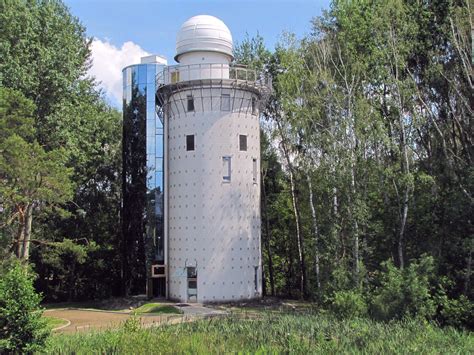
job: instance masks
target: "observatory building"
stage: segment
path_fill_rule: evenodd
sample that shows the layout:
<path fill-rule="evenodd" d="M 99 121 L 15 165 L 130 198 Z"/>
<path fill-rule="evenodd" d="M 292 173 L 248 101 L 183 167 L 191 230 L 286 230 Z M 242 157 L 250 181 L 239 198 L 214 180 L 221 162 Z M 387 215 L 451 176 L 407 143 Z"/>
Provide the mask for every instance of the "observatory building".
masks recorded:
<path fill-rule="evenodd" d="M 125 240 L 132 241 L 133 237 L 127 239 L 126 233 L 142 233 L 142 240 L 131 242 L 132 250 L 142 242 L 146 261 L 147 294 L 186 302 L 215 302 L 259 298 L 262 293 L 262 273 L 260 239 L 260 148 L 259 105 L 268 88 L 266 80 L 254 71 L 233 63 L 233 45 L 231 33 L 222 21 L 212 16 L 200 15 L 188 19 L 182 26 L 177 36 L 175 61 L 180 64 L 170 66 L 154 61 L 155 81 L 144 86 L 140 80 L 142 74 L 138 68 L 137 90 L 133 89 L 133 78 L 130 79 L 132 90 L 128 91 L 128 68 L 124 68 L 124 93 L 131 92 L 131 97 L 124 97 L 124 142 L 128 130 L 140 132 L 132 136 L 136 139 L 141 161 L 133 165 L 133 155 L 125 153 L 131 146 L 124 144 L 124 157 L 131 156 L 132 163 L 124 166 L 123 232 Z M 134 189 L 127 189 L 137 172 L 128 171 L 130 165 L 139 170 L 142 190 L 130 196 Z M 137 98 L 143 109 L 129 106 L 134 99 L 133 91 L 139 92 L 142 85 L 145 98 Z M 137 219 L 133 222 L 125 218 L 126 214 Z M 136 112 L 146 112 L 138 118 Z M 133 225 L 142 226 L 139 231 Z"/>

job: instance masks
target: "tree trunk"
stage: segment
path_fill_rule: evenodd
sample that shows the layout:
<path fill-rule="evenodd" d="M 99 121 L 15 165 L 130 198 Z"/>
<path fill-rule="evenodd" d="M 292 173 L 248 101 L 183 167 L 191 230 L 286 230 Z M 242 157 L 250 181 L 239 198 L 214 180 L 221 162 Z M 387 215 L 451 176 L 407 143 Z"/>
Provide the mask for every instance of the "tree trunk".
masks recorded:
<path fill-rule="evenodd" d="M 267 210 L 267 198 L 264 184 L 262 184 L 263 202 L 263 209 L 265 221 L 265 231 L 266 237 L 264 240 L 265 248 L 267 253 L 268 261 L 269 279 L 271 292 L 271 296 L 275 296 L 274 276 L 273 263 L 272 255 L 270 245 L 270 241 L 271 237 L 268 217 Z M 264 182 L 264 179 L 261 180 Z"/>
<path fill-rule="evenodd" d="M 354 159 L 355 158 L 351 157 L 352 160 L 351 165 L 351 194 L 353 198 L 351 202 L 350 201 L 351 207 L 351 213 L 353 221 L 354 229 L 354 247 L 353 251 L 354 263 L 354 279 L 357 285 L 359 284 L 359 273 L 360 269 L 359 264 L 359 231 L 358 218 L 357 214 L 353 212 L 354 200 L 356 199 L 356 195 L 355 172 L 355 166 Z"/>
<path fill-rule="evenodd" d="M 298 249 L 298 253 L 300 268 L 300 289 L 301 297 L 305 298 L 307 294 L 306 289 L 306 273 L 305 256 L 303 248 L 304 247 L 303 242 L 300 225 L 300 218 L 297 199 L 296 195 L 296 191 L 294 181 L 294 176 L 291 168 L 290 171 L 290 184 L 292 200 L 295 219 L 296 227 L 296 232 Z"/>
<path fill-rule="evenodd" d="M 16 251 L 16 255 L 18 259 L 21 259 L 23 254 L 23 249 L 24 229 L 24 214 L 21 210 L 19 213 L 18 224 L 18 226 L 15 245 Z"/>
<path fill-rule="evenodd" d="M 31 232 L 33 213 L 33 204 L 31 203 L 27 205 L 26 212 L 24 227 L 23 249 L 22 255 L 22 259 L 26 261 L 29 259 L 29 252 L 30 246 Z"/>
<path fill-rule="evenodd" d="M 280 135 L 281 139 L 281 145 L 284 157 L 287 163 L 289 173 L 290 177 L 290 184 L 292 201 L 296 227 L 296 235 L 297 239 L 298 253 L 300 269 L 300 293 L 303 298 L 307 296 L 306 287 L 306 273 L 305 256 L 303 248 L 304 246 L 303 236 L 302 235 L 300 225 L 300 217 L 294 179 L 294 172 L 293 167 L 286 144 L 286 138 L 283 132 L 280 120 L 277 118 L 275 118 Z"/>
<path fill-rule="evenodd" d="M 308 186 L 309 190 L 309 202 L 311 209 L 312 218 L 313 226 L 314 239 L 315 247 L 314 245 L 315 259 L 315 269 L 316 283 L 318 291 L 319 291 L 321 287 L 320 282 L 320 272 L 319 249 L 319 232 L 316 212 L 313 201 L 313 196 L 311 179 L 309 175 L 307 175 Z"/>

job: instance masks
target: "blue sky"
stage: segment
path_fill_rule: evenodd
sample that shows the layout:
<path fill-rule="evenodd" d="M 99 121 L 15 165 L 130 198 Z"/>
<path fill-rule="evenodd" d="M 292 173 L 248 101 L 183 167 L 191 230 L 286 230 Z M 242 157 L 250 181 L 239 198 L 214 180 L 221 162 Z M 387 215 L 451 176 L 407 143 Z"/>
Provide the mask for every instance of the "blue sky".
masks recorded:
<path fill-rule="evenodd" d="M 311 31 L 310 20 L 315 16 L 320 15 L 323 9 L 329 9 L 330 0 L 275 0 L 271 1 L 265 0 L 256 1 L 244 0 L 211 0 L 205 1 L 193 0 L 134 0 L 65 0 L 73 15 L 77 16 L 86 27 L 88 36 L 94 37 L 97 41 L 92 49 L 94 65 L 92 72 L 103 84 L 103 88 L 114 105 L 118 104 L 119 89 L 120 85 L 116 83 L 121 66 L 136 63 L 140 56 L 148 53 L 161 54 L 167 57 L 169 64 L 174 64 L 175 38 L 182 23 L 191 16 L 205 14 L 216 16 L 225 22 L 232 32 L 234 43 L 243 41 L 247 32 L 250 36 L 260 33 L 269 49 L 274 47 L 283 31 L 293 32 L 300 38 Z"/>

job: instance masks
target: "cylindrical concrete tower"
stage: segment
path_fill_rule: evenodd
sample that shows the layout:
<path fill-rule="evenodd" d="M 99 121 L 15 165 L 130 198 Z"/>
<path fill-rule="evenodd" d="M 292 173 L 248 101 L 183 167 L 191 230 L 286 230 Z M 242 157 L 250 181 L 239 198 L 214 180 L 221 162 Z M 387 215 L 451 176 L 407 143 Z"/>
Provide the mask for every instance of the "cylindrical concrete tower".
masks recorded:
<path fill-rule="evenodd" d="M 168 298 L 187 302 L 192 301 L 207 302 L 240 300 L 260 297 L 262 292 L 260 236 L 260 141 L 258 105 L 266 84 L 257 78 L 255 71 L 231 64 L 233 57 L 232 36 L 226 25 L 220 20 L 211 16 L 201 15 L 190 18 L 183 24 L 177 38 L 176 58 L 180 65 L 166 67 L 159 80 L 165 83 L 156 90 L 165 125 L 165 208 L 167 212 L 165 227 L 168 291 Z"/>

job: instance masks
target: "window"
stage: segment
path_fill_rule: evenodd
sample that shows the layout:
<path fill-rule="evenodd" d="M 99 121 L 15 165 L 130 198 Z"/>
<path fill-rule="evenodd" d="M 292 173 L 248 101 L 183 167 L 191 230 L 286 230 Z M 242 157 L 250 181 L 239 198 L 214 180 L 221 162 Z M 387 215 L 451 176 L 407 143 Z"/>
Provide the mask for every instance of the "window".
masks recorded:
<path fill-rule="evenodd" d="M 223 159 L 223 181 L 226 182 L 230 182 L 231 180 L 231 157 L 229 156 L 224 156 Z"/>
<path fill-rule="evenodd" d="M 230 94 L 222 94 L 221 101 L 221 110 L 224 111 L 230 111 Z"/>
<path fill-rule="evenodd" d="M 255 158 L 253 158 L 253 171 L 252 169 L 253 175 L 253 183 L 256 184 L 257 184 L 257 159 Z"/>
<path fill-rule="evenodd" d="M 194 135 L 186 135 L 186 150 L 189 151 L 194 151 L 195 149 L 195 144 Z"/>
<path fill-rule="evenodd" d="M 175 72 L 171 72 L 171 83 L 176 83 L 180 80 L 179 71 L 173 71 Z"/>
<path fill-rule="evenodd" d="M 190 112 L 194 111 L 195 110 L 194 103 L 194 99 L 192 95 L 187 95 L 187 111 Z"/>
<path fill-rule="evenodd" d="M 252 113 L 253 115 L 257 115 L 257 101 L 255 97 L 252 97 L 251 101 L 252 109 Z"/>
<path fill-rule="evenodd" d="M 247 135 L 239 135 L 239 150 L 242 151 L 247 151 Z"/>
<path fill-rule="evenodd" d="M 190 297 L 195 297 L 197 300 L 197 268 L 195 267 L 187 267 L 187 277 L 188 295 L 188 299 L 192 298 Z"/>
<path fill-rule="evenodd" d="M 255 266 L 254 269 L 254 279 L 255 291 L 258 292 L 258 266 Z"/>

